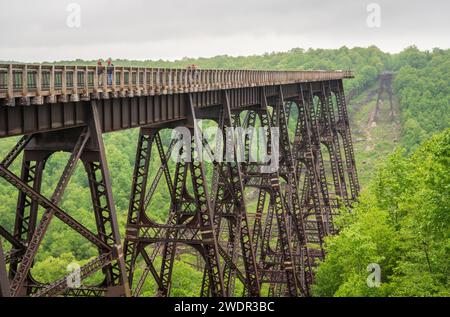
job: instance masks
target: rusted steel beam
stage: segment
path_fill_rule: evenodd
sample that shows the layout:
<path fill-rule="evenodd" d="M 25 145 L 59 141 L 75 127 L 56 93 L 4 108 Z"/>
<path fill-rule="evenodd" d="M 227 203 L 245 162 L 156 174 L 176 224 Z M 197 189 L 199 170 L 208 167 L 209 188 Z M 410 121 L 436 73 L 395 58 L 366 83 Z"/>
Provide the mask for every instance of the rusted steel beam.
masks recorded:
<path fill-rule="evenodd" d="M 113 197 L 111 181 L 102 134 L 99 111 L 98 107 L 95 101 L 91 104 L 91 118 L 89 126 L 94 144 L 97 150 L 96 158 L 92 160 L 84 160 L 85 166 L 88 174 L 92 200 L 94 208 L 94 213 L 96 220 L 98 235 L 112 250 L 114 258 L 112 263 L 103 269 L 106 278 L 105 282 L 108 288 L 107 296 L 131 296 L 131 292 L 129 287 L 122 247 L 117 216 Z M 103 249 L 98 249 L 101 255 L 107 252 Z"/>
<path fill-rule="evenodd" d="M 139 224 L 142 214 L 145 210 L 144 203 L 146 193 L 147 181 L 151 156 L 151 149 L 156 130 L 148 135 L 141 129 L 139 136 L 135 164 L 132 181 L 132 187 L 130 197 L 127 223 L 128 225 L 127 230 L 129 230 L 129 225 L 135 224 Z M 124 250 L 125 262 L 127 270 L 128 279 L 131 287 L 135 262 L 137 255 L 137 242 L 130 239 L 126 239 L 124 245 Z"/>
<path fill-rule="evenodd" d="M 18 196 L 16 212 L 16 216 L 13 233 L 14 238 L 24 244 L 24 246 L 28 244 L 31 239 L 36 226 L 38 215 L 38 202 L 32 199 L 24 192 L 20 191 Z M 34 161 L 30 161 L 24 158 L 22 164 L 21 179 L 38 193 L 40 191 L 42 180 L 43 171 L 45 164 L 45 160 Z M 22 259 L 23 254 L 25 253 L 26 247 L 24 247 L 19 249 L 20 252 L 14 252 L 10 258 L 10 277 L 13 278 Z M 15 151 L 17 152 L 18 146 L 16 146 L 11 153 Z M 18 145 L 23 143 L 19 140 Z"/>
<path fill-rule="evenodd" d="M 21 249 L 24 248 L 24 244 L 19 240 L 17 239 L 12 235 L 2 226 L 0 226 L 0 236 L 1 236 L 9 242 L 13 247 L 17 249 Z"/>
<path fill-rule="evenodd" d="M 14 186 L 18 189 L 23 192 L 33 200 L 37 200 L 39 204 L 44 208 L 50 208 L 54 210 L 56 217 L 65 223 L 70 227 L 79 233 L 95 245 L 99 247 L 108 249 L 109 247 L 103 242 L 92 232 L 82 225 L 52 202 L 38 193 L 30 187 L 22 182 L 21 179 L 8 170 L 1 166 L 0 167 L 0 176 L 4 178 Z"/>
<path fill-rule="evenodd" d="M 80 281 L 81 281 L 92 275 L 92 274 L 108 265 L 112 262 L 114 258 L 111 253 L 106 253 L 80 267 L 79 275 Z M 66 292 L 69 288 L 68 280 L 71 278 L 71 274 L 62 278 L 57 281 L 45 286 L 41 289 L 32 295 L 32 297 L 52 297 L 57 296 Z"/>
<path fill-rule="evenodd" d="M 17 296 L 29 295 L 36 283 L 30 274 L 29 269 L 40 243 L 47 230 L 48 225 L 53 215 L 57 217 L 98 247 L 100 258 L 107 253 L 113 256 L 112 260 L 101 267 L 105 276 L 106 295 L 111 296 L 130 295 L 127 285 L 120 240 L 112 196 L 111 186 L 109 178 L 96 105 L 94 104 L 90 109 L 89 127 L 69 131 L 63 134 L 57 132 L 50 135 L 44 135 L 38 140 L 33 137 L 33 142 L 29 146 L 27 138 L 22 138 L 0 165 L 0 175 L 20 191 L 14 233 L 14 237 L 24 242 L 23 251 L 8 253 L 11 262 L 10 269 L 10 275 L 12 279 L 11 291 L 12 295 Z M 97 227 L 97 233 L 92 232 L 79 223 L 58 207 L 59 202 L 70 177 L 75 169 L 76 162 L 81 159 L 85 165 L 88 175 Z M 58 150 L 71 150 L 72 154 L 55 191 L 51 199 L 45 198 L 39 191 L 41 174 L 48 156 Z M 24 161 L 21 179 L 6 168 L 23 149 L 25 149 Z M 34 208 L 39 205 L 47 209 L 36 228 L 32 209 L 28 212 L 23 211 L 27 208 Z M 57 137 L 64 136 L 64 141 L 48 146 Z M 48 287 L 55 286 L 59 293 L 62 286 L 51 283 Z M 30 159 L 38 160 L 35 165 L 30 164 Z M 48 291 L 51 296 L 55 295 L 54 290 Z M 90 151 L 85 151 L 87 146 Z M 65 289 L 60 291 L 66 293 Z"/>
<path fill-rule="evenodd" d="M 25 136 L 24 136 L 17 142 L 15 146 L 7 155 L 1 162 L 0 165 L 5 166 L 3 167 L 8 168 L 22 151 L 32 138 L 32 135 L 27 135 Z"/>
<path fill-rule="evenodd" d="M 163 95 L 144 95 L 131 97 L 126 95 L 120 98 L 96 99 L 99 115 L 100 126 L 103 133 L 148 126 L 158 127 L 181 124 L 190 117 L 190 105 L 186 102 L 188 98 L 188 93 L 176 93 Z M 87 125 L 90 117 L 89 112 L 90 104 L 86 103 L 82 97 L 81 101 L 62 103 L 57 100 L 53 102 L 46 101 L 40 105 L 32 102 L 30 106 L 19 105 L 14 107 L 6 107 L 4 102 L 0 98 L 0 138 L 73 128 Z M 278 86 L 255 86 L 251 87 L 232 88 L 228 91 L 231 109 L 235 111 L 257 106 L 261 104 L 261 91 L 264 90 L 267 98 L 273 100 L 278 94 Z M 222 89 L 200 91 L 191 93 L 195 109 L 203 109 L 216 107 L 222 104 Z M 288 100 L 299 96 L 298 85 L 302 85 L 305 91 L 310 83 L 316 93 L 321 91 L 321 82 L 305 82 L 282 85 L 284 97 Z M 333 91 L 337 93 L 340 80 L 331 80 L 330 85 Z M 216 110 L 210 110 L 213 114 Z"/>
<path fill-rule="evenodd" d="M 11 285 L 11 294 L 16 296 L 22 286 L 25 279 L 30 269 L 37 251 L 45 233 L 55 212 L 55 208 L 49 207 L 44 213 L 38 226 L 34 232 L 25 252 L 23 260 L 19 267 Z M 89 138 L 89 132 L 83 132 L 80 136 L 74 148 L 71 156 L 66 166 L 54 192 L 51 199 L 53 205 L 57 205 L 61 202 L 62 196 L 75 169 L 77 161 L 78 161 Z"/>
<path fill-rule="evenodd" d="M 0 242 L 0 297 L 10 297 L 10 287 L 9 282 L 6 265 L 5 256 L 4 254 L 1 239 Z"/>
<path fill-rule="evenodd" d="M 88 287 L 82 286 L 78 288 L 67 288 L 63 291 L 58 294 L 58 296 L 65 297 L 104 297 L 107 293 L 107 289 L 103 287 Z M 31 296 L 36 297 L 38 296 L 33 295 L 37 293 L 46 287 L 45 283 L 44 285 L 25 285 L 30 291 Z"/>

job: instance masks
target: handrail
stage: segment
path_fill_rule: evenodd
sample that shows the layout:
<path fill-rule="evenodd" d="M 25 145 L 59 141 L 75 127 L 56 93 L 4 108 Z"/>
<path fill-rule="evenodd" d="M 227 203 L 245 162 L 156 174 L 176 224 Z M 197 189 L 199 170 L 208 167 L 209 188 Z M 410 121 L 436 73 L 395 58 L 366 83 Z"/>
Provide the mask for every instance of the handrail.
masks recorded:
<path fill-rule="evenodd" d="M 232 70 L 187 68 L 183 69 L 171 68 L 153 68 L 105 66 L 75 66 L 34 64 L 0 64 L 0 99 L 6 99 L 5 105 L 15 105 L 15 98 L 19 98 L 19 104 L 36 104 L 62 102 L 96 99 L 100 98 L 105 99 L 112 97 L 128 97 L 146 95 L 157 95 L 249 87 L 277 85 L 304 82 L 353 78 L 353 73 L 349 71 L 278 71 L 256 70 Z"/>

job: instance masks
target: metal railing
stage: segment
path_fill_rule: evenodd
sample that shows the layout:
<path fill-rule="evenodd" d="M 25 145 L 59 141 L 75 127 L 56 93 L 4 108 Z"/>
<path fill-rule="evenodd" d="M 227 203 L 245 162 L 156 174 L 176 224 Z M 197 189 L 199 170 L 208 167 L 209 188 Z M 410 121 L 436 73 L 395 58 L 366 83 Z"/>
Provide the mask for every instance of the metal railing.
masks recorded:
<path fill-rule="evenodd" d="M 319 81 L 349 78 L 353 78 L 353 73 L 349 71 L 280 71 L 203 69 L 189 68 L 183 69 L 93 66 L 62 66 L 52 65 L 0 64 L 0 99 L 23 98 L 27 103 L 32 96 L 35 103 L 43 103 L 43 97 L 50 97 L 46 102 L 66 101 L 88 100 L 92 98 L 127 97 L 146 95 L 170 94 L 247 87 L 278 85 L 301 82 Z"/>

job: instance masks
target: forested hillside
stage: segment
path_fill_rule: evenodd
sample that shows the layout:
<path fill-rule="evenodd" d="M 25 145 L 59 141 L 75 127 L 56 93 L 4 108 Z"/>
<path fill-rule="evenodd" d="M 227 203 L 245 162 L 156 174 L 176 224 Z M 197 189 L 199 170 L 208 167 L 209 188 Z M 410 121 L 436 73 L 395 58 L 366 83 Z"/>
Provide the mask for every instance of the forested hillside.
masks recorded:
<path fill-rule="evenodd" d="M 395 91 L 398 96 L 401 106 L 402 132 L 402 143 L 408 149 L 412 149 L 419 145 L 421 141 L 428 139 L 433 134 L 450 126 L 450 56 L 449 50 L 443 50 L 435 49 L 432 53 L 426 52 L 420 52 L 411 48 L 394 57 L 395 70 L 398 70 L 394 84 Z"/>
<path fill-rule="evenodd" d="M 343 213 L 338 223 L 342 228 L 338 236 L 330 238 L 327 242 L 327 256 L 325 262 L 320 265 L 316 276 L 315 295 L 320 296 L 450 296 L 449 278 L 450 266 L 449 255 L 450 235 L 450 128 L 444 132 L 435 136 L 416 149 L 411 155 L 405 157 L 402 150 L 398 150 L 389 156 L 373 176 L 369 188 L 360 196 L 360 201 L 350 213 Z M 365 281 L 369 275 L 366 267 L 373 262 L 380 266 L 381 278 L 381 286 L 369 288 Z"/>
<path fill-rule="evenodd" d="M 356 78 L 345 82 L 350 117 L 355 145 L 356 160 L 364 190 L 360 202 L 351 213 L 340 219 L 341 235 L 328 241 L 326 262 L 319 267 L 315 292 L 317 296 L 348 295 L 360 296 L 369 295 L 449 295 L 448 278 L 449 266 L 449 203 L 450 181 L 449 177 L 450 131 L 434 136 L 450 126 L 450 50 L 421 51 L 413 46 L 398 54 L 387 54 L 375 47 L 343 49 L 294 49 L 288 52 L 245 57 L 218 56 L 213 58 L 185 59 L 173 62 L 114 60 L 116 66 L 126 65 L 164 67 L 184 67 L 194 63 L 201 68 L 252 69 L 350 69 L 356 72 Z M 91 246 L 87 247 L 83 238 L 54 219 L 40 250 L 32 272 L 39 281 L 53 280 L 66 274 L 66 265 L 73 261 L 85 262 L 96 254 L 97 250 Z M 121 230 L 125 227 L 132 172 L 135 157 L 137 129 L 105 135 L 105 143 Z M 90 229 L 95 228 L 95 220 L 91 210 L 90 194 L 83 168 L 79 166 L 63 198 L 62 207 Z M 193 268 L 193 259 L 186 255 L 179 259 L 184 262 L 176 268 L 172 296 L 197 296 L 202 274 Z M 17 193 L 0 180 L 0 224 L 12 232 Z M 48 161 L 44 177 L 43 192 L 49 197 L 68 158 L 68 154 L 58 153 Z M 380 264 L 383 276 L 382 287 L 374 289 L 366 288 L 366 265 L 371 262 Z M 151 208 L 152 214 L 162 221 L 168 208 L 169 194 L 162 185 L 155 194 L 156 202 Z M 380 75 L 385 71 L 395 71 L 393 84 L 393 105 L 388 107 L 388 96 L 384 94 L 378 98 Z M 15 143 L 15 138 L 0 140 L 0 155 L 4 155 Z M 78 61 L 59 61 L 63 64 L 95 64 L 96 61 Z M 20 174 L 20 164 L 16 163 L 12 168 L 15 173 Z M 150 295 L 153 285 L 147 284 L 144 293 Z M 381 111 L 374 121 L 372 115 L 377 107 Z M 10 246 L 3 240 L 6 250 Z"/>

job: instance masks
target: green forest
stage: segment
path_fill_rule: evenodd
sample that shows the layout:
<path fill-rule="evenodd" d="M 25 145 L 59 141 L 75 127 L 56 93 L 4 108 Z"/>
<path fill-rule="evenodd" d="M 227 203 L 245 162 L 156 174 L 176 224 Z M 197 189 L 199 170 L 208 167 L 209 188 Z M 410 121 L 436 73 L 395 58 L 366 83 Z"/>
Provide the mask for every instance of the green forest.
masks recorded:
<path fill-rule="evenodd" d="M 314 296 L 450 296 L 450 85 L 450 50 L 434 49 L 430 51 L 422 51 L 413 46 L 395 54 L 384 52 L 374 46 L 366 48 L 312 49 L 305 50 L 297 48 L 284 52 L 242 57 L 221 56 L 195 59 L 186 58 L 176 61 L 143 61 L 113 60 L 115 66 L 184 67 L 195 63 L 200 68 L 239 69 L 299 70 L 354 70 L 356 77 L 345 81 L 357 166 L 363 190 L 352 210 L 343 210 L 336 222 L 340 230 L 339 235 L 326 239 L 326 260 L 318 266 L 313 290 Z M 76 233 L 54 218 L 37 255 L 31 274 L 39 281 L 52 281 L 67 274 L 66 267 L 71 262 L 87 263 L 98 251 Z M 114 195 L 122 236 L 125 227 L 138 130 L 129 130 L 104 135 Z M 65 193 L 61 206 L 72 216 L 90 229 L 95 230 L 95 220 L 91 210 L 90 194 L 85 174 L 80 164 Z M 203 273 L 194 269 L 190 263 L 196 261 L 191 255 L 184 255 L 175 266 L 171 296 L 197 296 Z M 0 184 L 0 224 L 12 232 L 17 193 L 1 179 Z M 67 153 L 57 153 L 48 160 L 43 179 L 43 193 L 49 197 L 68 159 Z M 370 119 L 376 105 L 380 74 L 387 71 L 394 72 L 392 110 L 387 109 L 387 96 L 382 96 L 382 106 L 376 122 Z M 157 189 L 151 209 L 154 217 L 163 221 L 168 211 L 169 192 L 163 186 Z M 381 268 L 381 284 L 377 287 L 369 287 L 366 282 L 368 274 L 367 265 L 376 262 Z M 11 138 L 0 141 L 0 155 L 4 156 L 18 139 Z M 153 296 L 155 286 L 149 280 L 144 289 L 144 295 Z M 61 64 L 95 64 L 96 61 L 58 61 Z M 20 158 L 11 168 L 16 174 L 20 174 Z M 2 241 L 5 249 L 9 249 L 8 242 Z M 92 282 L 101 277 L 93 275 Z"/>

